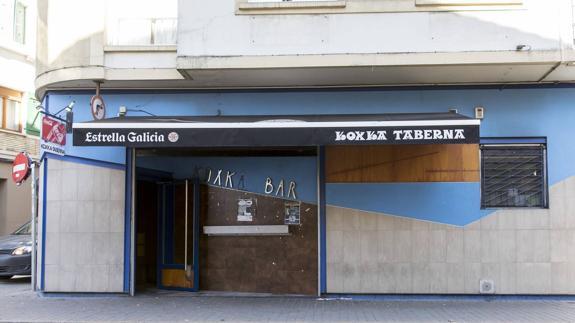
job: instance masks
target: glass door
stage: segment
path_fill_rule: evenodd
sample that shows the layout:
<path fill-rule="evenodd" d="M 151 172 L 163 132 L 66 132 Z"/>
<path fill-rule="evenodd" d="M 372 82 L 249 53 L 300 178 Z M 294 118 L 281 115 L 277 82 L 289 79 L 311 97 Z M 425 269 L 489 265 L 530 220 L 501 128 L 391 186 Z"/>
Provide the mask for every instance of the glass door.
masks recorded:
<path fill-rule="evenodd" d="M 161 213 L 159 219 L 159 250 L 158 287 L 168 289 L 180 289 L 194 291 L 198 290 L 199 275 L 198 265 L 199 219 L 199 182 L 192 180 L 183 180 L 160 184 Z"/>

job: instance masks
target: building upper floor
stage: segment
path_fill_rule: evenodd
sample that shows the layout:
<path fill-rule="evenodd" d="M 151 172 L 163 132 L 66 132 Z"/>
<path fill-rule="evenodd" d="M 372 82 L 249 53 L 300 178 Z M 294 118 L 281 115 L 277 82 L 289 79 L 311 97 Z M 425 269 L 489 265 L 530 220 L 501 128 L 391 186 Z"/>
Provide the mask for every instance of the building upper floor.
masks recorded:
<path fill-rule="evenodd" d="M 36 112 L 37 103 L 34 98 L 36 31 L 36 0 L 0 0 L 0 160 L 12 160 L 17 153 L 26 151 L 36 158 L 38 151 L 38 139 L 39 131 L 38 120 L 34 126 L 33 122 Z"/>
<path fill-rule="evenodd" d="M 35 53 L 36 41 L 35 37 L 36 33 L 36 18 L 35 1 L 31 0 L 0 0 L 0 87 L 4 87 L 22 92 L 34 91 L 35 65 Z"/>
<path fill-rule="evenodd" d="M 94 88 L 94 81 L 104 81 L 103 86 L 113 88 L 186 88 L 287 87 L 529 83 L 546 82 L 572 82 L 575 78 L 573 0 L 325 0 L 229 0 L 101 1 L 39 0 L 38 70 L 37 77 L 38 95 L 51 88 Z"/>
<path fill-rule="evenodd" d="M 0 86 L 0 161 L 12 161 L 17 154 L 24 151 L 29 153 L 32 157 L 37 158 L 39 151 L 39 128 L 40 118 L 36 118 L 36 107 L 38 103 L 33 98 L 32 93 L 22 92 Z"/>

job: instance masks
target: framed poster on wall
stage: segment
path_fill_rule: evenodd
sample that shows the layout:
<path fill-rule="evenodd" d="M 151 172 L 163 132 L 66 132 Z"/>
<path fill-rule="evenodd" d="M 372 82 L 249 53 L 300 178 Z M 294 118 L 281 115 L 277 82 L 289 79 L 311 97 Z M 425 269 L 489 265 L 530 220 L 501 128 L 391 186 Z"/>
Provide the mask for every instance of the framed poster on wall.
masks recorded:
<path fill-rule="evenodd" d="M 285 213 L 284 224 L 291 225 L 299 225 L 300 223 L 300 213 L 301 203 L 299 202 L 286 202 L 285 205 Z"/>

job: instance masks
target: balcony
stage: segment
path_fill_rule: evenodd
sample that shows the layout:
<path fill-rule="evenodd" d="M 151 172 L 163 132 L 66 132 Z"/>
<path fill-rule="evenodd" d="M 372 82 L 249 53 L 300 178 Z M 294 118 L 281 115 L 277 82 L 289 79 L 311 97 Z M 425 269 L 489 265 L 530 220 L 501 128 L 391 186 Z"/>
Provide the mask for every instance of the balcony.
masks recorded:
<path fill-rule="evenodd" d="M 177 41 L 177 18 L 119 18 L 116 23 L 108 26 L 107 34 L 109 46 L 164 46 L 176 45 Z"/>

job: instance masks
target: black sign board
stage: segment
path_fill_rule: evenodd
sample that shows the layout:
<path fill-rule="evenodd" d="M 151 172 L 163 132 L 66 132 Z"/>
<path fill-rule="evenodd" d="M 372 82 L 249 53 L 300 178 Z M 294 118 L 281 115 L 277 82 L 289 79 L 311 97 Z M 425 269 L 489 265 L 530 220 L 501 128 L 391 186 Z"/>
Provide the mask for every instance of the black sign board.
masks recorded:
<path fill-rule="evenodd" d="M 408 114 L 355 115 L 259 116 L 153 117 L 149 118 L 137 117 L 116 118 L 93 122 L 74 124 L 73 135 L 74 146 L 116 146 L 139 147 L 226 147 L 348 145 L 399 144 L 467 144 L 479 142 L 479 121 L 454 113 L 428 113 Z"/>
<path fill-rule="evenodd" d="M 229 147 L 238 146 L 301 146 L 324 145 L 421 144 L 470 144 L 479 142 L 479 126 L 471 125 L 461 126 L 443 126 L 359 128 L 274 128 L 208 129 L 188 128 L 174 129 L 142 128 L 130 129 L 92 128 L 74 128 L 73 133 L 73 145 L 78 146 L 116 146 L 139 147 L 210 147 L 225 146 Z"/>

